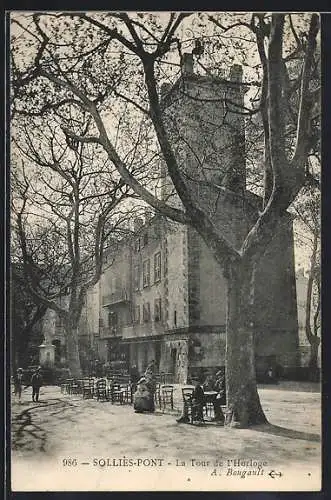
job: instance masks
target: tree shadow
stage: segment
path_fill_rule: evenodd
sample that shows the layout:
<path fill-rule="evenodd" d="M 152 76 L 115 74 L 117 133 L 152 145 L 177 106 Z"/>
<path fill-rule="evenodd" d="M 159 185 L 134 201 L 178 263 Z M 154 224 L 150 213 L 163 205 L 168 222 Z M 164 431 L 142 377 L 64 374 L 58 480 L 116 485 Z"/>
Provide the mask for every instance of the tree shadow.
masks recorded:
<path fill-rule="evenodd" d="M 44 452 L 46 451 L 47 433 L 43 426 L 37 425 L 34 420 L 36 416 L 43 418 L 46 412 L 49 412 L 50 417 L 54 411 L 52 407 L 55 407 L 55 412 L 61 412 L 61 417 L 57 417 L 58 419 L 65 418 L 75 423 L 75 420 L 66 417 L 66 410 L 71 410 L 77 408 L 70 403 L 57 398 L 52 398 L 52 399 L 35 402 L 30 401 L 28 407 L 17 414 L 12 416 L 12 423 L 11 427 L 12 433 L 12 450 L 19 450 L 28 449 L 30 445 L 30 440 L 27 444 L 27 438 L 33 438 L 35 447 Z"/>
<path fill-rule="evenodd" d="M 317 434 L 307 432 L 299 431 L 275 425 L 270 423 L 265 423 L 267 424 L 263 424 L 256 426 L 252 427 L 252 430 L 259 432 L 261 432 L 278 436 L 285 437 L 293 439 L 299 439 L 314 442 L 320 442 L 321 440 L 320 436 Z"/>

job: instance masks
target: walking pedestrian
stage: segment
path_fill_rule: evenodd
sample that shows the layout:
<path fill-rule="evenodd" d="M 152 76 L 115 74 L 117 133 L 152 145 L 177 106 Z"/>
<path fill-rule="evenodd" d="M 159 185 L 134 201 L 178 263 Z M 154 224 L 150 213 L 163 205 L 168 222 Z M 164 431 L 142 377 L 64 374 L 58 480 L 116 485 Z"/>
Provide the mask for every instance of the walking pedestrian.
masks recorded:
<path fill-rule="evenodd" d="M 23 382 L 23 370 L 22 368 L 18 368 L 14 382 L 15 387 L 14 391 L 14 395 L 17 396 L 18 396 L 19 402 L 21 402 L 22 386 Z"/>
<path fill-rule="evenodd" d="M 31 382 L 32 388 L 32 401 L 38 402 L 39 401 L 39 397 L 40 387 L 42 386 L 42 382 L 41 367 L 39 366 L 32 376 Z"/>

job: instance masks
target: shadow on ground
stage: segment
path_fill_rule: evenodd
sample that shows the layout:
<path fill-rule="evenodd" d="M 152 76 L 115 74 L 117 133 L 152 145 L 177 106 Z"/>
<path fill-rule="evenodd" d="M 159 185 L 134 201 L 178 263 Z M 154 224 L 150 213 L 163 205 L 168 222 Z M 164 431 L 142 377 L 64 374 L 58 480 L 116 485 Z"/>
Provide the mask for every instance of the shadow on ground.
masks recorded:
<path fill-rule="evenodd" d="M 33 403 L 33 407 L 29 401 L 28 407 L 16 415 L 12 417 L 12 423 L 11 427 L 12 433 L 12 449 L 14 450 L 26 448 L 31 450 L 36 446 L 41 451 L 45 451 L 47 437 L 47 433 L 44 427 L 36 424 L 34 418 L 36 414 L 43 414 L 44 410 L 49 411 L 49 407 L 61 408 L 58 410 L 63 416 L 64 410 L 69 409 L 72 405 L 59 399 L 53 399 L 45 400 Z M 27 406 L 25 402 L 21 405 Z M 52 415 L 58 413 L 56 412 L 50 414 Z"/>
<path fill-rule="evenodd" d="M 320 436 L 317 434 L 300 431 L 294 430 L 268 423 L 264 424 L 258 426 L 252 427 L 252 430 L 265 433 L 288 438 L 305 440 L 313 442 L 320 442 Z"/>

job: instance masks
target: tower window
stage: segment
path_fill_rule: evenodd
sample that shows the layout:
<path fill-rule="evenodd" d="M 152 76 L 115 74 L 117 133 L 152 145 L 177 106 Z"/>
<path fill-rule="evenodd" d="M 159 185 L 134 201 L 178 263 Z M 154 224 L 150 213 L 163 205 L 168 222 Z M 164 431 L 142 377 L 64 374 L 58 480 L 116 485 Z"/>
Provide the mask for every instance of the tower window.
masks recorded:
<path fill-rule="evenodd" d="M 159 252 L 154 255 L 154 282 L 157 282 L 161 280 L 161 252 Z"/>
<path fill-rule="evenodd" d="M 149 322 L 150 320 L 150 303 L 145 303 L 143 306 L 143 321 L 145 322 Z"/>
<path fill-rule="evenodd" d="M 140 266 L 136 265 L 134 267 L 134 288 L 136 291 L 139 290 L 140 286 L 139 274 L 139 267 Z"/>
<path fill-rule="evenodd" d="M 143 262 L 143 287 L 148 287 L 150 284 L 150 260 L 148 259 Z"/>
<path fill-rule="evenodd" d="M 133 321 L 135 324 L 139 324 L 140 322 L 140 306 L 138 305 L 134 307 L 133 312 L 134 318 L 133 316 Z"/>
<path fill-rule="evenodd" d="M 155 322 L 160 322 L 162 318 L 161 303 L 161 298 L 156 298 L 154 304 L 154 318 Z"/>

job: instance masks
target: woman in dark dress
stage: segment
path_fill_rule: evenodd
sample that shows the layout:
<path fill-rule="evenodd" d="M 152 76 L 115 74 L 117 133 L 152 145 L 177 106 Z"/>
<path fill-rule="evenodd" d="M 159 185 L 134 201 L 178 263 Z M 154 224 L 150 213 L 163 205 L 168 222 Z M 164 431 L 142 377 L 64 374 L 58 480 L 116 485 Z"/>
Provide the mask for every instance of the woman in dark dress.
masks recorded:
<path fill-rule="evenodd" d="M 134 395 L 134 408 L 135 412 L 155 412 L 154 396 L 156 388 L 155 365 L 154 359 L 147 367 L 144 376 L 140 378 L 137 385 L 137 389 Z"/>

